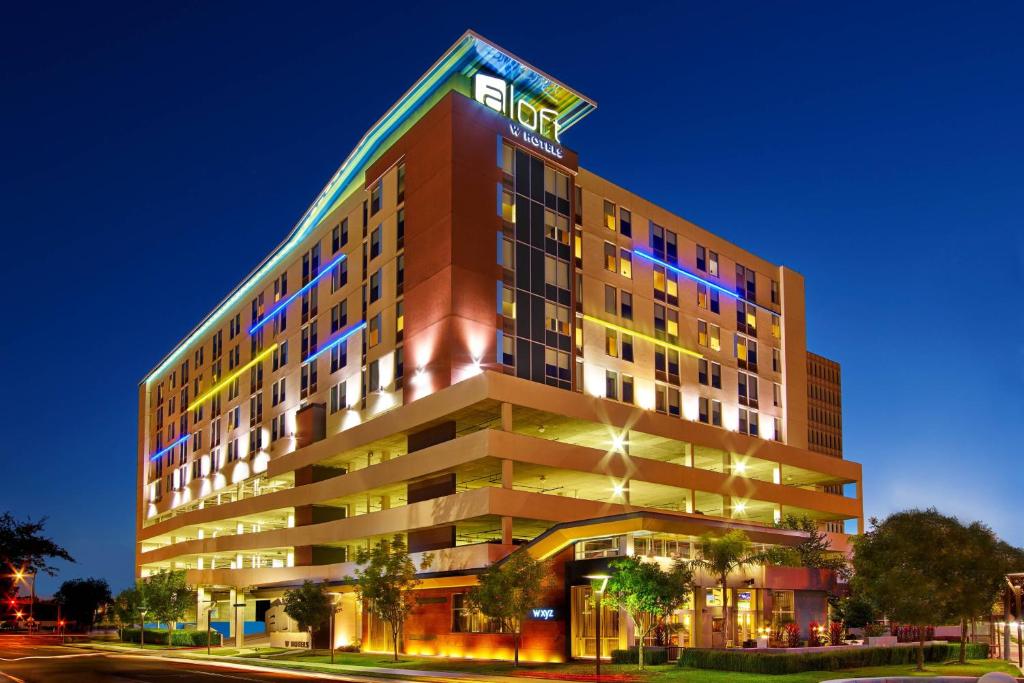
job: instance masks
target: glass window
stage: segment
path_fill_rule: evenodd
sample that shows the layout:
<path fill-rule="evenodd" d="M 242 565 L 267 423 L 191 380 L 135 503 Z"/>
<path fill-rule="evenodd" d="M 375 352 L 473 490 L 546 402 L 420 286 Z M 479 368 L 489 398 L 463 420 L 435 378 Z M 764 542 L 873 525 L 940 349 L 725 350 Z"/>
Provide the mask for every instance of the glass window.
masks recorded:
<path fill-rule="evenodd" d="M 631 212 L 627 209 L 620 209 L 620 232 L 623 236 L 630 237 L 632 236 L 631 223 Z"/>
<path fill-rule="evenodd" d="M 613 231 L 616 229 L 616 219 L 615 215 L 616 209 L 615 205 L 611 202 L 604 200 L 604 223 L 605 227 Z"/>

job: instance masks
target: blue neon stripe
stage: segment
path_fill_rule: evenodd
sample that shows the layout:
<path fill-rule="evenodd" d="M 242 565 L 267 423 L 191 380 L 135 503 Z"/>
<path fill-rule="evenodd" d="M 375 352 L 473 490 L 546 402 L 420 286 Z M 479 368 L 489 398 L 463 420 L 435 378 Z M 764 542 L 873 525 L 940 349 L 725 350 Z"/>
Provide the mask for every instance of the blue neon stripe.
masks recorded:
<path fill-rule="evenodd" d="M 366 327 L 366 322 L 362 321 L 342 333 L 335 339 L 316 352 L 307 357 L 303 362 L 308 362 L 316 358 L 320 355 L 337 345 L 343 342 L 356 333 Z"/>
<path fill-rule="evenodd" d="M 782 316 L 780 312 L 748 300 L 741 296 L 735 292 L 703 278 L 657 258 L 650 254 L 638 249 L 634 249 L 632 253 L 655 264 L 662 266 L 669 270 L 705 285 L 710 288 L 725 294 L 743 302 L 756 307 L 773 314 Z"/>
<path fill-rule="evenodd" d="M 186 441 L 189 437 L 189 435 L 185 435 L 169 446 L 163 449 L 150 457 L 150 461 L 156 460 L 163 455 L 177 446 Z"/>
<path fill-rule="evenodd" d="M 310 280 L 307 284 L 290 296 L 285 299 L 263 316 L 260 321 L 253 326 L 249 331 L 250 336 L 252 334 L 286 307 L 298 297 L 308 291 L 324 276 L 331 271 L 332 268 L 343 260 L 347 258 L 346 254 L 341 254 L 335 260 L 323 267 L 317 275 Z"/>

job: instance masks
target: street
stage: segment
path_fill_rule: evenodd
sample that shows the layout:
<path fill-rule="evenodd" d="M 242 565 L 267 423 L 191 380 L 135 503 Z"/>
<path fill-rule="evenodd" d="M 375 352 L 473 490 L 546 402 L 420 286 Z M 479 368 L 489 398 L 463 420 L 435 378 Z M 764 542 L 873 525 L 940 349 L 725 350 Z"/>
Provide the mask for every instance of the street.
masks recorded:
<path fill-rule="evenodd" d="M 250 667 L 216 663 L 175 661 L 152 655 L 100 652 L 69 646 L 60 646 L 58 637 L 39 635 L 2 635 L 0 639 L 0 683 L 86 683 L 111 681 L 145 683 L 175 683 L 189 681 L 204 681 L 208 683 L 220 679 L 227 681 L 294 681 L 331 680 L 361 682 L 368 680 L 359 676 L 348 677 L 268 670 L 254 670 Z"/>

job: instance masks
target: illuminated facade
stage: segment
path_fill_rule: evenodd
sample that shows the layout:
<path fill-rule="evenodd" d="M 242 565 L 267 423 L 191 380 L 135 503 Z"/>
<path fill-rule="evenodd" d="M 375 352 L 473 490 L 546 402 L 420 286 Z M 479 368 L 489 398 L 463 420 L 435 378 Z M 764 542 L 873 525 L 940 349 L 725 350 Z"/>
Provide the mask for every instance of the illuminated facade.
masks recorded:
<path fill-rule="evenodd" d="M 595 642 L 584 571 L 622 554 L 692 557 L 697 536 L 739 526 L 760 544 L 794 544 L 800 535 L 771 527 L 787 513 L 811 515 L 830 529 L 862 525 L 861 466 L 810 449 L 803 280 L 796 272 L 764 260 L 587 171 L 563 140 L 595 103 L 471 32 L 467 33 L 373 126 L 282 244 L 145 377 L 139 388 L 137 573 L 183 567 L 222 627 L 236 633 L 273 625 L 273 599 L 303 579 L 328 580 L 343 597 L 336 638 L 386 650 L 384 629 L 359 610 L 348 584 L 355 549 L 397 533 L 405 535 L 413 554 L 432 553 L 434 561 L 405 634 L 405 650 L 424 654 L 506 656 L 512 641 L 460 607 L 476 572 L 524 544 L 538 557 L 552 558 L 559 584 L 525 630 L 525 658 L 552 660 L 592 654 Z M 822 619 L 831 577 L 805 570 L 759 567 L 733 577 L 741 640 L 784 620 Z M 707 578 L 678 618 L 688 644 L 721 644 L 721 591 Z M 631 641 L 626 623 L 611 613 L 605 623 L 606 650 Z"/>

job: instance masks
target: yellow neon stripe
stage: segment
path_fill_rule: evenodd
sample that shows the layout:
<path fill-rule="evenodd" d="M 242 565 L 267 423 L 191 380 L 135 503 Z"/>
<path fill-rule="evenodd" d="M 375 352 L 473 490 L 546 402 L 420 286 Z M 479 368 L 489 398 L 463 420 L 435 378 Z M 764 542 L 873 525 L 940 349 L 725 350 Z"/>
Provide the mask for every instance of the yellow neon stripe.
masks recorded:
<path fill-rule="evenodd" d="M 191 410 L 204 403 L 209 398 L 216 394 L 250 368 L 264 359 L 269 355 L 277 348 L 278 344 L 274 343 L 269 347 L 243 366 L 202 395 L 194 400 L 186 409 Z"/>
<path fill-rule="evenodd" d="M 582 314 L 583 319 L 633 336 L 680 352 L 696 358 L 703 358 L 704 356 L 699 353 L 680 346 L 656 339 L 656 338 L 616 324 L 586 314 Z"/>

